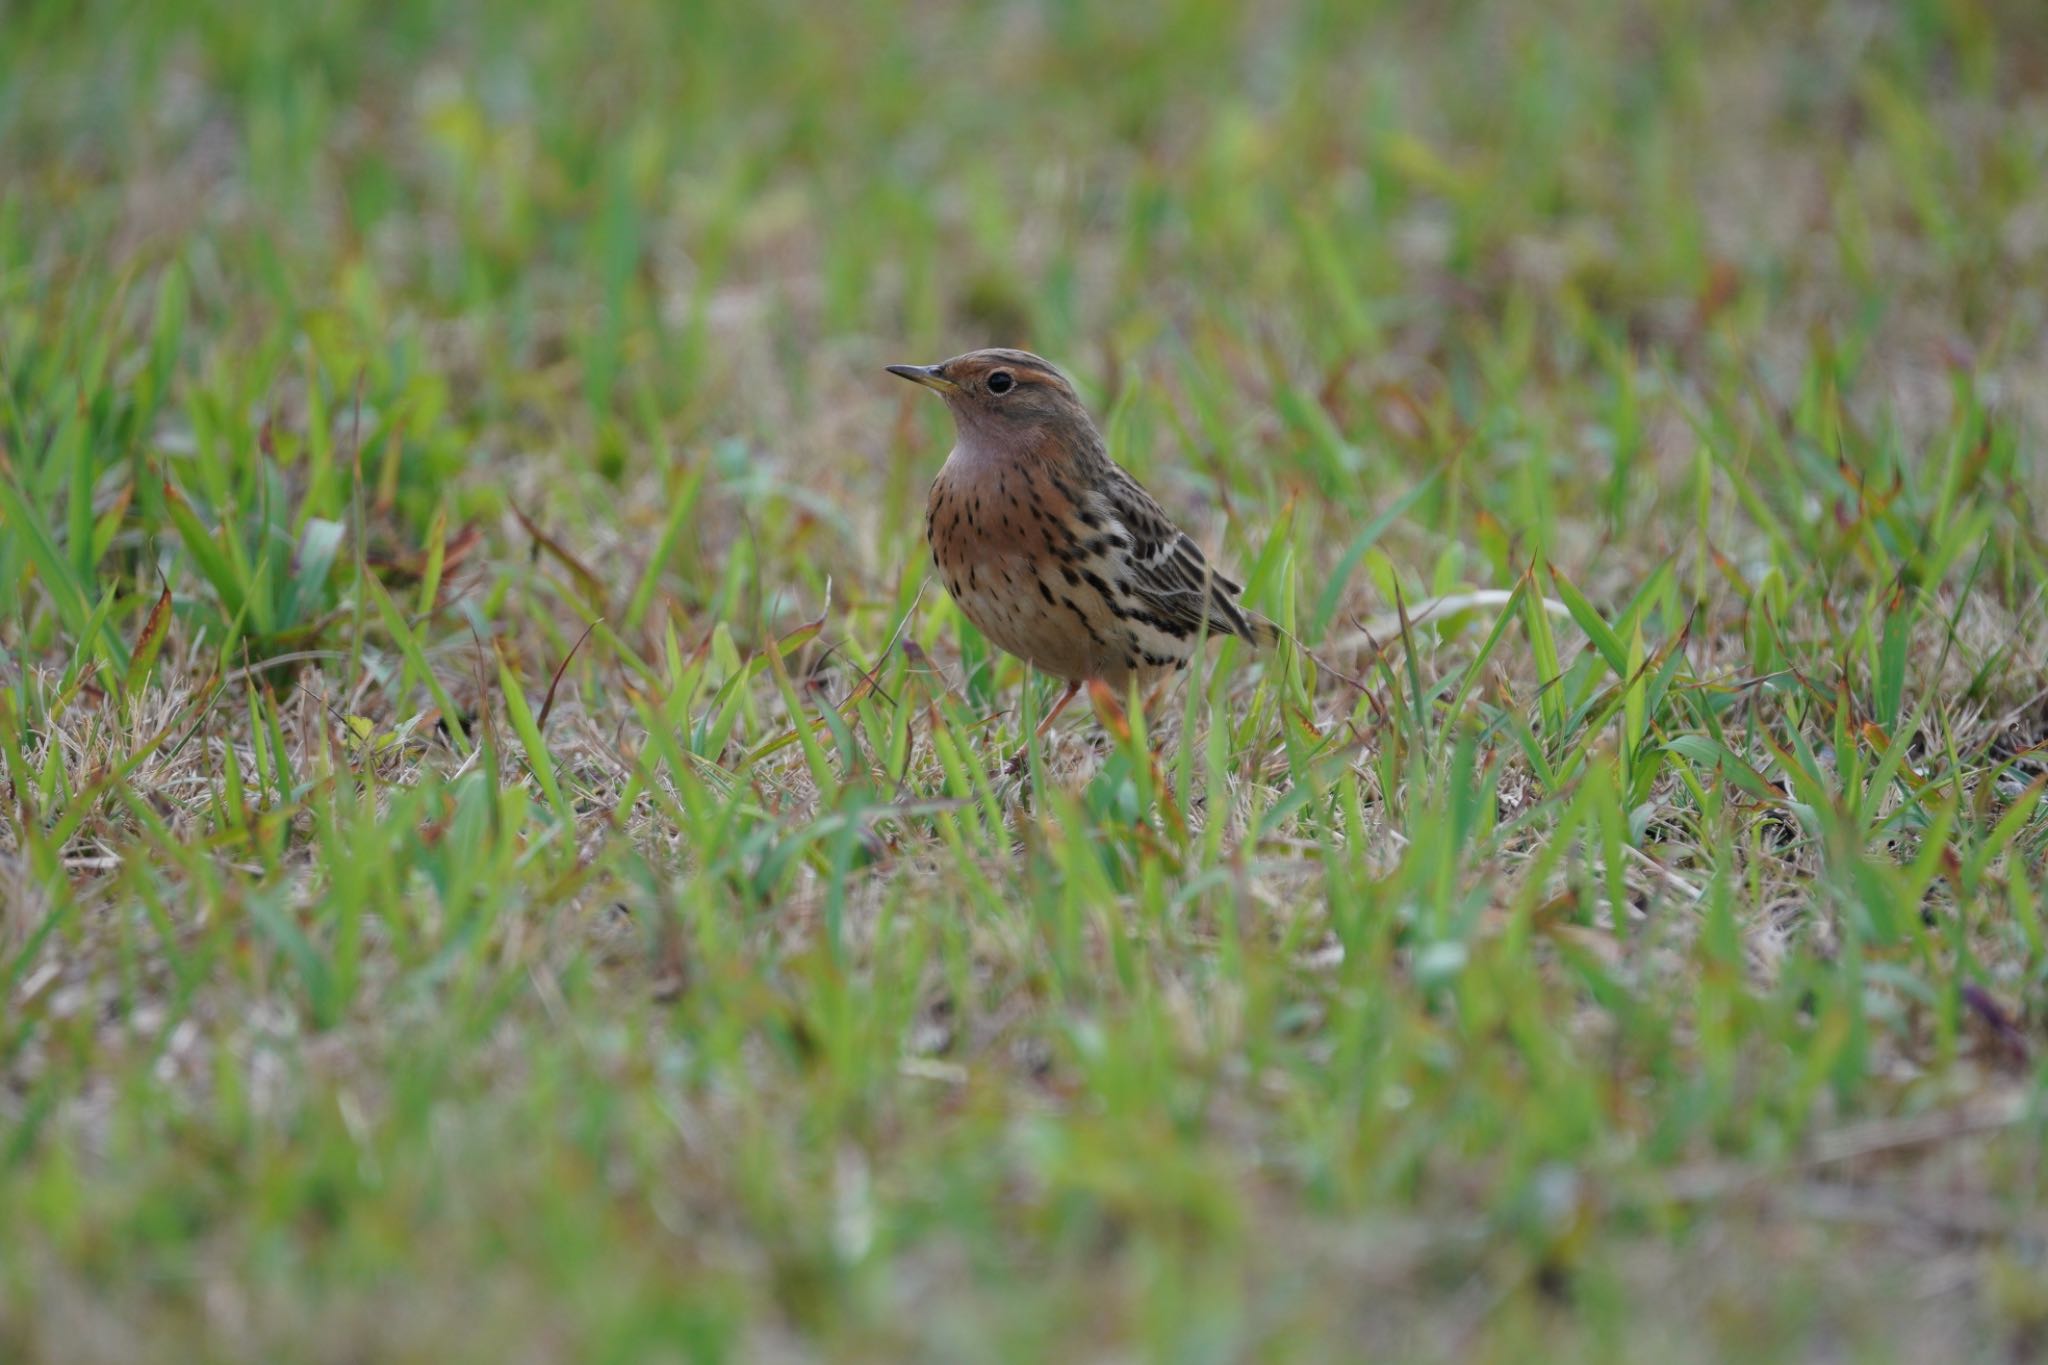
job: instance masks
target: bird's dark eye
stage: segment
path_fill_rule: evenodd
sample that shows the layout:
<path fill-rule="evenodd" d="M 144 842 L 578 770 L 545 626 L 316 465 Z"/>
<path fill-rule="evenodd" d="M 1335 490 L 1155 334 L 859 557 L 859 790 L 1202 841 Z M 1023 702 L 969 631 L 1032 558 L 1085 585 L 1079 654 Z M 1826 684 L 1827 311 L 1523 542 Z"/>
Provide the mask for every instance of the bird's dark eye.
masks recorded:
<path fill-rule="evenodd" d="M 1011 373 L 1004 370 L 997 370 L 990 375 L 987 381 L 987 388 L 991 393 L 999 395 L 1006 393 L 1014 387 L 1015 382 Z"/>

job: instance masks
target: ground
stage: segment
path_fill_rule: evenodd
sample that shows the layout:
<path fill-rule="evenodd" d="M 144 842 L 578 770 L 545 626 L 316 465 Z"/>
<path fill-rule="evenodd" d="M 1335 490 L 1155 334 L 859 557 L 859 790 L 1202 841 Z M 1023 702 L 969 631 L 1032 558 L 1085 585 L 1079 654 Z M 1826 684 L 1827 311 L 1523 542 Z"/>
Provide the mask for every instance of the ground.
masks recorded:
<path fill-rule="evenodd" d="M 10 1360 L 753 1359 L 2014 1360 L 2048 1351 L 2043 1082 L 2048 360 L 2048 35 L 2031 0 L 1383 4 L 922 5 L 24 0 L 0 44 L 0 1357 Z M 994 343 L 1030 346 L 1073 374 L 1121 459 L 1304 649 L 1219 644 L 1148 715 L 1107 694 L 1075 709 L 1017 777 L 1002 762 L 1055 691 L 981 642 L 927 576 L 922 497 L 950 437 L 942 407 L 881 370 Z"/>

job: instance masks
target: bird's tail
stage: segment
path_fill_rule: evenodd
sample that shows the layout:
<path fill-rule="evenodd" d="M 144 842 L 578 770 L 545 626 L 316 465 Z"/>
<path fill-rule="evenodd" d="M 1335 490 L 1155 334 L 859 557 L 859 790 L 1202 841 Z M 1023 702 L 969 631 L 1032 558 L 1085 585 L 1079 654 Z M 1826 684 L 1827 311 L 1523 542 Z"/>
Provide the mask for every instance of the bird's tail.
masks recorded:
<path fill-rule="evenodd" d="M 1246 610 L 1243 614 L 1246 629 L 1242 635 L 1260 649 L 1276 648 L 1288 636 L 1278 624 L 1258 613 Z"/>

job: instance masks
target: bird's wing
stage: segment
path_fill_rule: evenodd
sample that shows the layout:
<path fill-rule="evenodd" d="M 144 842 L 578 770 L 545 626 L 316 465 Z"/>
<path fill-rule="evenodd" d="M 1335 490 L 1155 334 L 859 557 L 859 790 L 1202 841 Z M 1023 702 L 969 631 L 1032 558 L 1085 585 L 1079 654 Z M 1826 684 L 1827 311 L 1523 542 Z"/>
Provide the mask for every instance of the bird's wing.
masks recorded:
<path fill-rule="evenodd" d="M 1118 531 L 1127 542 L 1115 556 L 1116 582 L 1126 596 L 1141 604 L 1152 625 L 1182 639 L 1199 633 L 1205 626 L 1212 635 L 1228 634 L 1263 643 L 1265 634 L 1235 600 L 1242 591 L 1241 585 L 1212 568 L 1194 540 L 1176 527 L 1158 503 L 1125 471 L 1112 465 L 1114 473 L 1100 485 L 1101 510 L 1110 524 L 1105 531 L 1114 546 Z"/>

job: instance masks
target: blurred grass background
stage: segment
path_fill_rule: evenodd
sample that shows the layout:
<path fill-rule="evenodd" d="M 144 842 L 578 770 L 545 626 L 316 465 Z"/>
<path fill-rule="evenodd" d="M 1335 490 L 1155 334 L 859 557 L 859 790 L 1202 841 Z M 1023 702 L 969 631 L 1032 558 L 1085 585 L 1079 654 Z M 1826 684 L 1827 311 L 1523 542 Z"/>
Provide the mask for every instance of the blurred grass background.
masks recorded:
<path fill-rule="evenodd" d="M 2048 1338 L 2040 1094 L 2043 431 L 2048 425 L 2048 30 L 2030 0 L 910 5 L 10 0 L 0 14 L 0 999 L 0 1343 L 7 1358 L 847 1358 L 2029 1358 Z M 1228 653 L 1145 736 L 1069 728 L 1028 794 L 987 775 L 1040 693 L 923 585 L 922 496 L 948 440 L 944 415 L 879 372 L 990 343 L 1030 346 L 1073 373 L 1126 464 L 1278 615 L 1369 678 L 1373 695 Z M 1375 656 L 1352 628 L 1403 603 L 1491 588 L 1518 596 Z"/>

